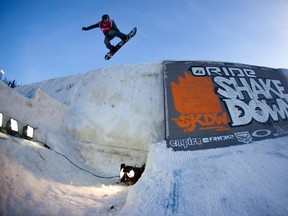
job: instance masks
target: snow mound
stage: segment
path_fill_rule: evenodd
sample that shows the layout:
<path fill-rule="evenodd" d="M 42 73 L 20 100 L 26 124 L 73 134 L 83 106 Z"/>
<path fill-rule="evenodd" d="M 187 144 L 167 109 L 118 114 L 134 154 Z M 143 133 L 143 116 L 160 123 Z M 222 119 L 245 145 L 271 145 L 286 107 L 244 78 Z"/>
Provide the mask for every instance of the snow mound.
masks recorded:
<path fill-rule="evenodd" d="M 145 171 L 140 179 L 135 186 L 129 190 L 126 202 L 119 215 L 129 215 L 133 211 L 133 216 L 150 215 L 175 215 L 179 216 L 194 215 L 287 215 L 288 209 L 288 190 L 287 186 L 288 178 L 288 171 L 287 167 L 288 155 L 287 137 L 284 137 L 276 139 L 253 143 L 253 144 L 236 146 L 224 148 L 184 152 L 175 152 L 167 148 L 165 142 L 153 144 L 147 160 Z"/>
<path fill-rule="evenodd" d="M 30 99 L 39 88 L 44 92 L 68 107 L 68 112 L 63 122 L 64 128 L 61 130 L 79 141 L 79 147 L 81 154 L 85 159 L 87 164 L 98 170 L 105 172 L 104 166 L 115 162 L 115 157 L 118 163 L 131 163 L 135 165 L 142 165 L 146 160 L 151 143 L 160 142 L 164 136 L 163 89 L 163 69 L 161 63 L 149 64 L 118 66 L 102 69 L 72 76 L 49 80 L 20 87 L 16 90 Z M 102 164 L 99 166 L 99 157 Z"/>

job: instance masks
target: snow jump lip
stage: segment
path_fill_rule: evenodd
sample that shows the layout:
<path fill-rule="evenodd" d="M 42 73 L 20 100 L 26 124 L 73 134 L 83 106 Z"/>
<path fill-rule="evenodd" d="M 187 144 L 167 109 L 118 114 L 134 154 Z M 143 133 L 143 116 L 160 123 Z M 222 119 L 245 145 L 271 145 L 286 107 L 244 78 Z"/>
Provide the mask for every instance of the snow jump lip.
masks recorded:
<path fill-rule="evenodd" d="M 264 139 L 288 135 L 288 127 L 287 123 L 288 113 L 288 79 L 286 75 L 288 69 L 278 69 L 242 64 L 219 62 L 189 61 L 166 61 L 164 64 L 164 87 L 165 109 L 165 138 L 167 143 L 167 147 L 171 147 L 176 151 L 196 150 L 223 147 L 234 145 L 245 144 Z"/>

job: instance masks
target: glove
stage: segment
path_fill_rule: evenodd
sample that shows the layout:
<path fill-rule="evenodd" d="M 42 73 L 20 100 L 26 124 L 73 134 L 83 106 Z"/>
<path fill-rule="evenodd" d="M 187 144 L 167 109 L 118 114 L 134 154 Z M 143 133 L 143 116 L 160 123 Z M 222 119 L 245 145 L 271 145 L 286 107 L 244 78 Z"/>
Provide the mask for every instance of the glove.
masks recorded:
<path fill-rule="evenodd" d="M 87 27 L 83 27 L 82 30 L 87 31 L 89 29 Z"/>

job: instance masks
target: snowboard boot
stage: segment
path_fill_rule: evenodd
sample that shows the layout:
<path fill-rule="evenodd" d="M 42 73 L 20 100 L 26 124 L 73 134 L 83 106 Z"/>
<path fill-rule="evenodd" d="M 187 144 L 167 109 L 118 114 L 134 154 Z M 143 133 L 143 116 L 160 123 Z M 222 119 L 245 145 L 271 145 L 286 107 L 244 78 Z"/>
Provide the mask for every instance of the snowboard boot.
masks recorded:
<path fill-rule="evenodd" d="M 127 42 L 129 38 L 127 37 L 129 36 L 125 35 L 120 39 L 124 42 Z"/>
<path fill-rule="evenodd" d="M 111 44 L 110 52 L 113 53 L 116 51 L 116 47 L 112 45 Z"/>

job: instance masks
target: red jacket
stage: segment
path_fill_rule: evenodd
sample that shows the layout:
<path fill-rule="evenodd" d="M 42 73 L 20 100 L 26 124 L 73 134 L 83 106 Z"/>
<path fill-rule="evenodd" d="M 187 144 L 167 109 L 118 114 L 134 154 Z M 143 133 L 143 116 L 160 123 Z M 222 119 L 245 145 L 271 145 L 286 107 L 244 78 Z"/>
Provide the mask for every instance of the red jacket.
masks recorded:
<path fill-rule="evenodd" d="M 119 30 L 116 24 L 113 20 L 110 20 L 109 23 L 106 24 L 102 21 L 99 22 L 90 26 L 86 27 L 85 28 L 84 26 L 85 30 L 89 30 L 91 29 L 100 27 L 100 28 L 104 34 L 104 35 L 108 34 L 108 32 L 112 29 L 117 30 L 115 31 L 119 31 Z"/>
<path fill-rule="evenodd" d="M 99 26 L 102 31 L 104 34 L 105 36 L 112 28 L 112 22 L 114 21 L 111 20 L 107 23 L 105 23 L 102 21 L 99 22 Z"/>

